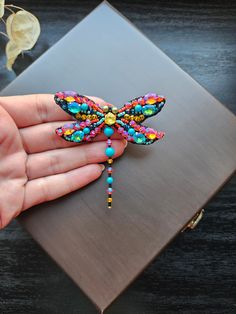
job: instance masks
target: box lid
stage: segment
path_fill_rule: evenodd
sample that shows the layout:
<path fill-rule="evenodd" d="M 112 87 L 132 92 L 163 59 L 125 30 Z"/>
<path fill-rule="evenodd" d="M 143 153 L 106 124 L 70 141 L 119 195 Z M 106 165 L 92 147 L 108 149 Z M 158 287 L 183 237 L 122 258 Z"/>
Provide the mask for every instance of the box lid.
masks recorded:
<path fill-rule="evenodd" d="M 7 95 L 38 93 L 54 93 L 60 90 L 76 90 L 81 94 L 98 96 L 119 107 L 128 100 L 152 91 L 166 96 L 167 104 L 159 116 L 147 120 L 145 124 L 167 133 L 164 139 L 150 146 L 135 145 L 129 144 L 123 156 L 114 161 L 115 191 L 112 211 L 106 208 L 106 172 L 96 181 L 80 190 L 54 201 L 37 206 L 21 215 L 19 219 L 34 238 L 80 287 L 97 306 L 101 310 L 106 309 L 111 303 L 161 251 L 222 186 L 235 170 L 236 160 L 236 117 L 178 66 L 126 19 L 107 2 L 103 2 L 57 43 L 38 59 L 0 94 Z"/>

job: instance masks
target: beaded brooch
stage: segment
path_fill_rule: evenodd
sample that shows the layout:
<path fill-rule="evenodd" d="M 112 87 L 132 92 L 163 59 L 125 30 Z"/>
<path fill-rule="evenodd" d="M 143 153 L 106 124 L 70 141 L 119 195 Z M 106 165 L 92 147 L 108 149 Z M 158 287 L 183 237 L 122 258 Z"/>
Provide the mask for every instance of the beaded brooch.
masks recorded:
<path fill-rule="evenodd" d="M 108 208 L 111 208 L 112 200 L 112 194 L 113 190 L 112 185 L 114 179 L 112 175 L 113 170 L 112 168 L 113 158 L 115 151 L 112 145 L 111 137 L 114 133 L 114 128 L 129 142 L 136 144 L 149 145 L 160 139 L 164 136 L 165 132 L 159 132 L 151 128 L 145 126 L 141 124 L 146 118 L 153 116 L 160 112 L 165 103 L 165 97 L 153 93 L 149 93 L 144 96 L 135 98 L 125 103 L 123 107 L 119 109 L 111 104 L 105 105 L 101 107 L 92 100 L 85 96 L 79 94 L 73 91 L 66 91 L 62 92 L 57 92 L 54 97 L 55 102 L 66 112 L 72 116 L 77 120 L 75 123 L 70 123 L 56 129 L 56 133 L 65 140 L 78 143 L 83 142 L 90 142 L 95 136 L 103 131 L 107 138 L 107 145 L 105 151 L 107 157 L 108 169 L 107 168 L 108 175 L 107 179 L 108 187 L 107 192 L 108 196 L 107 201 Z"/>

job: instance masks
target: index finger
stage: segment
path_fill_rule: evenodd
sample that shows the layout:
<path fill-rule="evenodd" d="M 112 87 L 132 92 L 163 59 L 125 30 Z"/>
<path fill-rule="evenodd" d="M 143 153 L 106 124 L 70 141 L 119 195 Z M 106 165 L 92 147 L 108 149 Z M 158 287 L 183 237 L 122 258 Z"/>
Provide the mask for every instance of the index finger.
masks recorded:
<path fill-rule="evenodd" d="M 10 96 L 0 97 L 0 104 L 9 114 L 13 119 L 18 127 L 21 128 L 39 124 L 52 121 L 71 120 L 71 116 L 65 112 L 55 103 L 53 94 L 31 94 L 33 95 L 28 95 Z M 100 98 L 91 96 L 86 96 L 88 97 L 100 105 L 104 105 L 106 102 Z"/>

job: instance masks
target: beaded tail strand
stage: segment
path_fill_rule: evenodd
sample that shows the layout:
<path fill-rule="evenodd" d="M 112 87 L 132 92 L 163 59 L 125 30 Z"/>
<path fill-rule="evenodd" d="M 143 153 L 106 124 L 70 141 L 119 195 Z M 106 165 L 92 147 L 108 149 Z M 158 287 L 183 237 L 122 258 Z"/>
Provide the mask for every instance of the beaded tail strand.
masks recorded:
<path fill-rule="evenodd" d="M 112 166 L 113 160 L 112 156 L 114 155 L 115 151 L 113 147 L 111 147 L 112 142 L 110 138 L 108 138 L 107 141 L 106 155 L 108 156 L 107 163 L 108 163 L 108 167 L 107 171 L 108 175 L 107 180 L 108 185 L 107 192 L 108 195 L 107 200 L 107 205 L 109 209 L 112 207 L 112 194 L 113 190 L 112 186 L 113 180 L 112 174 L 113 170 Z"/>

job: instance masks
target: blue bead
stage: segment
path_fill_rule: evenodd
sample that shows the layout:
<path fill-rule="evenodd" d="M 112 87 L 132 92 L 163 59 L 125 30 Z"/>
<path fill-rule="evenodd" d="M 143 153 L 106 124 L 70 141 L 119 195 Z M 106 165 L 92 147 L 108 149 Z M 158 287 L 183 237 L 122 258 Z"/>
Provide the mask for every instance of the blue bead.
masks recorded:
<path fill-rule="evenodd" d="M 134 109 L 135 109 L 135 112 L 140 112 L 142 110 L 142 106 L 140 105 L 136 105 Z"/>
<path fill-rule="evenodd" d="M 112 136 L 114 133 L 114 129 L 110 127 L 105 127 L 104 132 L 104 134 L 108 137 Z"/>
<path fill-rule="evenodd" d="M 110 193 L 114 191 L 113 190 L 110 186 L 108 189 L 108 190 Z"/>
<path fill-rule="evenodd" d="M 68 106 L 68 110 L 72 113 L 76 114 L 76 113 L 80 112 L 81 109 L 79 104 L 75 102 L 71 102 L 73 103 L 69 103 Z"/>
<path fill-rule="evenodd" d="M 89 134 L 90 133 L 90 129 L 87 127 L 86 126 L 83 130 L 83 131 L 85 134 Z"/>
<path fill-rule="evenodd" d="M 110 147 L 107 147 L 105 151 L 105 153 L 108 157 L 112 157 L 113 156 L 115 152 L 114 148 Z"/>
<path fill-rule="evenodd" d="M 88 105 L 86 103 L 82 103 L 81 105 L 81 109 L 84 111 L 86 111 L 88 109 Z"/>
<path fill-rule="evenodd" d="M 145 143 L 146 139 L 144 135 L 145 134 L 139 133 L 136 132 L 133 137 L 135 142 L 138 144 L 140 144 Z"/>
<path fill-rule="evenodd" d="M 84 136 L 84 132 L 80 131 L 77 131 L 73 133 L 71 137 L 72 141 L 75 142 L 81 142 L 83 140 Z"/>
<path fill-rule="evenodd" d="M 133 128 L 129 128 L 128 133 L 128 134 L 132 136 L 133 135 L 135 134 L 135 130 Z"/>
<path fill-rule="evenodd" d="M 108 177 L 107 179 L 107 183 L 110 184 L 114 183 L 113 182 L 113 177 Z"/>

